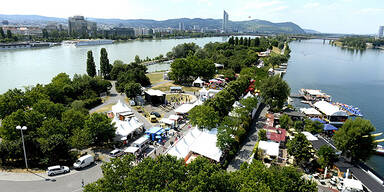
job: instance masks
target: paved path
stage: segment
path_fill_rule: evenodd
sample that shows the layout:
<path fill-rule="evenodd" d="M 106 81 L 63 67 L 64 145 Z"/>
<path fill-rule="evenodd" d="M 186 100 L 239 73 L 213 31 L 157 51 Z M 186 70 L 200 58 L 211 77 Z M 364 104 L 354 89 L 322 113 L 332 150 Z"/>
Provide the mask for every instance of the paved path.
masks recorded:
<path fill-rule="evenodd" d="M 90 113 L 92 113 L 97 110 L 107 105 L 111 104 L 115 104 L 119 101 L 118 100 L 124 101 L 125 97 L 125 93 L 121 94 L 116 91 L 116 89 L 115 85 L 116 81 L 110 81 L 112 84 L 112 88 L 111 88 L 109 96 L 106 98 L 108 98 L 104 103 L 89 110 Z"/>
<path fill-rule="evenodd" d="M 267 111 L 267 107 L 261 106 L 259 114 L 256 114 L 255 119 L 252 123 L 251 127 L 248 133 L 247 140 L 243 141 L 241 149 L 239 151 L 236 156 L 230 163 L 227 169 L 227 171 L 231 172 L 239 169 L 242 163 L 246 162 L 250 162 L 253 150 L 256 143 L 258 139 L 257 130 L 258 132 L 257 128 L 259 128 L 263 126 L 263 121 L 265 121 L 265 115 Z"/>
<path fill-rule="evenodd" d="M 82 191 L 82 180 L 84 180 L 84 185 L 94 182 L 103 176 L 100 166 L 101 162 L 94 165 L 79 171 L 73 170 L 67 174 L 49 177 L 45 174 L 19 173 L 14 173 L 10 174 L 2 173 L 0 175 L 0 191 L 3 192 L 61 192 L 71 192 Z M 9 181 L 14 178 L 16 180 Z"/>

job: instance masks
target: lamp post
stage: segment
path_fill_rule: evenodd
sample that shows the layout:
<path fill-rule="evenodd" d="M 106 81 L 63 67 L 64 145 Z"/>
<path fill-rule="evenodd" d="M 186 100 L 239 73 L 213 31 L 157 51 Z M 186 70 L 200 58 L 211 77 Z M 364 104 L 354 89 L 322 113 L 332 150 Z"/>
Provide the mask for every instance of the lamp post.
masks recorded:
<path fill-rule="evenodd" d="M 22 138 L 23 148 L 25 161 L 26 169 L 28 169 L 28 167 L 26 153 L 24 141 L 23 134 L 23 130 L 27 130 L 27 127 L 26 126 L 22 126 L 22 128 L 20 125 L 15 128 L 21 131 Z"/>

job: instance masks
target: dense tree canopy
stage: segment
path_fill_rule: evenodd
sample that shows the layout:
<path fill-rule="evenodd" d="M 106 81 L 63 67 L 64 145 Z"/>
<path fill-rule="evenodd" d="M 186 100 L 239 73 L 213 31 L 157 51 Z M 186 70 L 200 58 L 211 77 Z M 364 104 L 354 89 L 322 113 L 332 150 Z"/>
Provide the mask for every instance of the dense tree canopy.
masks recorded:
<path fill-rule="evenodd" d="M 272 76 L 263 81 L 260 88 L 261 92 L 261 95 L 265 102 L 265 103 L 269 105 L 272 110 L 278 110 L 282 108 L 290 93 L 290 89 L 288 84 L 281 78 L 278 76 Z"/>
<path fill-rule="evenodd" d="M 309 162 L 309 161 L 312 157 L 312 155 L 310 152 L 312 148 L 310 142 L 307 140 L 305 135 L 301 133 L 297 133 L 293 139 L 288 141 L 287 146 L 288 153 L 293 156 L 294 156 L 297 164 L 302 166 Z"/>
<path fill-rule="evenodd" d="M 320 148 L 317 152 L 318 158 L 319 156 L 318 161 L 319 165 L 323 168 L 327 167 L 331 167 L 336 160 L 337 162 L 337 156 L 334 149 L 330 146 L 328 145 L 324 145 L 320 147 Z"/>
<path fill-rule="evenodd" d="M 68 164 L 73 163 L 73 155 L 70 151 L 71 147 L 81 149 L 94 144 L 98 144 L 109 141 L 114 135 L 114 129 L 110 120 L 105 115 L 99 114 L 90 116 L 88 111 L 84 107 L 92 107 L 96 101 L 100 102 L 99 94 L 103 92 L 107 92 L 111 86 L 109 82 L 98 77 L 93 78 L 87 75 L 74 75 L 72 81 L 67 74 L 61 73 L 52 79 L 51 83 L 44 86 L 40 85 L 29 87 L 24 91 L 16 89 L 7 92 L 0 96 L 0 111 L 2 116 L 2 121 L 0 129 L 0 136 L 3 140 L 0 144 L 0 154 L 2 155 L 0 165 L 21 167 L 23 160 L 23 153 L 19 153 L 20 131 L 15 129 L 17 125 L 27 126 L 27 130 L 23 131 L 28 154 L 27 158 L 31 167 L 39 167 L 57 163 Z"/>
<path fill-rule="evenodd" d="M 351 158 L 355 162 L 360 160 L 364 161 L 368 159 L 373 153 L 376 145 L 373 141 L 373 137 L 370 135 L 376 130 L 369 120 L 364 119 L 360 118 L 356 118 L 355 120 L 349 118 L 338 131 L 337 130 L 333 138 L 337 149 L 341 150 L 343 154 Z"/>
<path fill-rule="evenodd" d="M 302 174 L 292 167 L 274 167 L 268 168 L 258 161 L 254 161 L 252 164 L 242 166 L 240 170 L 230 173 L 222 169 L 217 165 L 210 162 L 206 158 L 199 157 L 186 166 L 183 160 L 168 156 L 160 156 L 155 159 L 150 158 L 146 158 L 136 166 L 132 165 L 134 160 L 133 156 L 126 156 L 121 159 L 117 158 L 108 163 L 102 165 L 104 177 L 95 182 L 85 186 L 85 192 L 110 191 L 207 191 L 227 192 L 246 191 L 261 191 L 259 192 L 272 191 L 299 192 L 304 191 L 308 192 L 317 190 L 315 184 L 305 180 L 301 176 Z"/>
<path fill-rule="evenodd" d="M 197 126 L 202 129 L 206 129 L 210 130 L 217 127 L 220 120 L 219 115 L 218 117 L 218 112 L 215 111 L 213 107 L 204 105 L 200 105 L 195 107 L 189 112 L 189 113 L 190 122 L 192 125 Z"/>

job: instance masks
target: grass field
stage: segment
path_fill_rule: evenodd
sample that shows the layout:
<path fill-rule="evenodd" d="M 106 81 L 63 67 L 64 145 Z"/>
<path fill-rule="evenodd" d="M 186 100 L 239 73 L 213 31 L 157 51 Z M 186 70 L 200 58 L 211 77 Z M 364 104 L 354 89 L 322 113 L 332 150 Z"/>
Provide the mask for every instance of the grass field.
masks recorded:
<path fill-rule="evenodd" d="M 277 54 L 281 54 L 281 50 L 277 47 L 273 47 L 272 52 L 276 53 Z"/>
<path fill-rule="evenodd" d="M 170 87 L 175 86 L 180 86 L 180 85 L 173 84 L 172 82 L 166 82 L 168 83 L 164 83 L 154 87 L 152 87 L 152 89 L 164 91 L 170 91 Z M 202 88 L 196 87 L 189 87 L 181 86 L 183 90 L 186 91 L 192 92 L 194 91 L 198 91 Z"/>
<path fill-rule="evenodd" d="M 164 73 L 162 72 L 158 72 L 154 73 L 149 73 L 145 75 L 150 79 L 151 84 L 154 84 L 164 81 L 163 76 Z"/>

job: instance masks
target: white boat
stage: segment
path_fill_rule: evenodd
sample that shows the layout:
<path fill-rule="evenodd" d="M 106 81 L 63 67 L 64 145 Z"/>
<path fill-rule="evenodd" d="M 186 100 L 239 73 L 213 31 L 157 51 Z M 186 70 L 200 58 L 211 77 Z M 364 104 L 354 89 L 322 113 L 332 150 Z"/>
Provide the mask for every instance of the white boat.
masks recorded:
<path fill-rule="evenodd" d="M 376 150 L 375 148 L 375 153 L 379 155 L 384 155 L 384 147 L 381 145 L 377 145 Z"/>
<path fill-rule="evenodd" d="M 84 46 L 93 45 L 97 45 L 112 44 L 113 42 L 113 40 L 104 39 L 100 39 L 98 40 L 85 40 L 77 41 L 79 42 L 75 43 L 75 46 Z"/>

